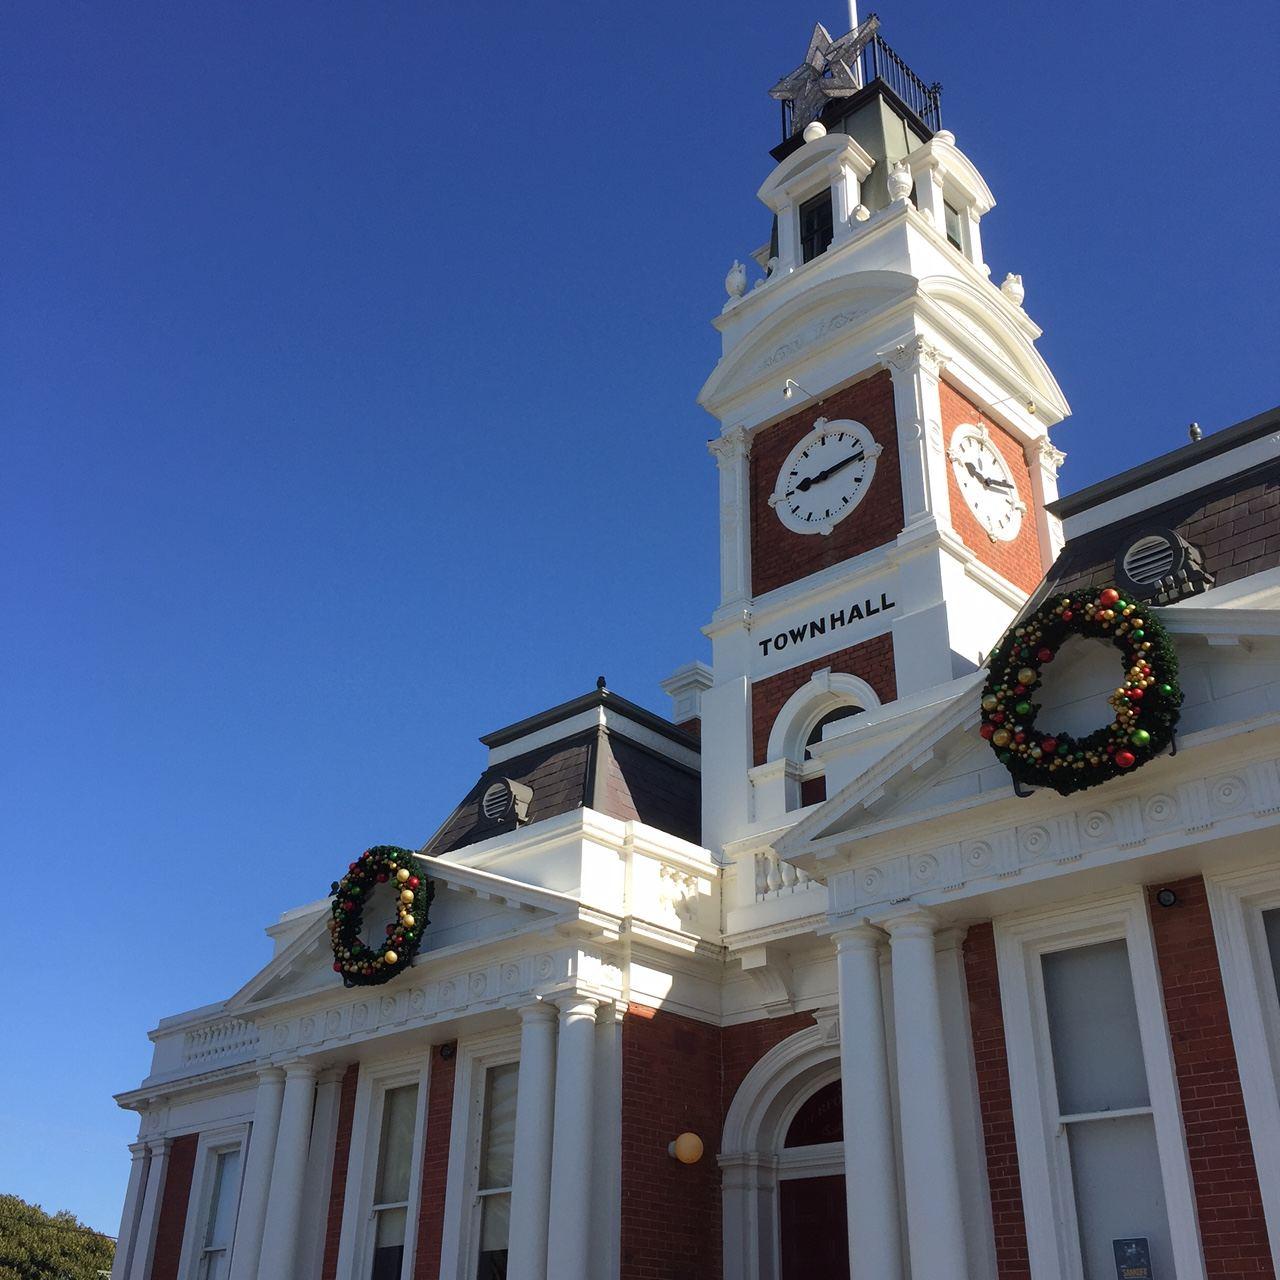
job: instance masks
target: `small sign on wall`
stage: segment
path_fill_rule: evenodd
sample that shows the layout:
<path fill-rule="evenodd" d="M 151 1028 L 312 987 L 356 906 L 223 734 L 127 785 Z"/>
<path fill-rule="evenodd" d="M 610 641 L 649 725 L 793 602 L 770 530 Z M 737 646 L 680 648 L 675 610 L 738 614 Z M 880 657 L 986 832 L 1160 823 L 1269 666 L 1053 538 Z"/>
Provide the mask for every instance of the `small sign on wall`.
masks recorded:
<path fill-rule="evenodd" d="M 1147 1238 L 1113 1239 L 1117 1280 L 1153 1280 L 1153 1273 L 1151 1268 L 1149 1242 Z"/>

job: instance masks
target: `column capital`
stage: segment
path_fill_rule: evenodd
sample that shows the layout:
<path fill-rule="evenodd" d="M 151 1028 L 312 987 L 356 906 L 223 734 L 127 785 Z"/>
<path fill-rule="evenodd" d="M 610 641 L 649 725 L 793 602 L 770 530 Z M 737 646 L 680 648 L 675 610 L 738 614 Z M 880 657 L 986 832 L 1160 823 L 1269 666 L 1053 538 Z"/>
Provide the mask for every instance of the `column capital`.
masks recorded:
<path fill-rule="evenodd" d="M 144 1140 L 140 1140 L 128 1144 L 128 1148 L 134 1161 L 138 1161 L 145 1158 L 149 1149 L 149 1143 Z"/>
<path fill-rule="evenodd" d="M 923 907 L 918 907 L 878 922 L 889 935 L 891 940 L 912 937 L 933 939 L 936 933 L 945 926 L 934 913 Z"/>
<path fill-rule="evenodd" d="M 341 1082 L 345 1075 L 347 1064 L 331 1064 L 318 1068 L 317 1085 L 323 1085 Z"/>
<path fill-rule="evenodd" d="M 718 466 L 722 468 L 730 466 L 735 462 L 750 455 L 753 438 L 752 434 L 742 425 L 736 425 L 723 432 L 722 435 L 709 441 L 707 447 L 716 459 Z"/>
<path fill-rule="evenodd" d="M 260 1085 L 283 1084 L 285 1077 L 285 1071 L 279 1065 L 268 1065 L 259 1068 L 257 1074 Z"/>
<path fill-rule="evenodd" d="M 821 931 L 831 938 L 838 953 L 849 951 L 878 951 L 888 940 L 884 930 L 864 920 L 830 921 L 827 927 Z"/>
<path fill-rule="evenodd" d="M 282 1064 L 285 1080 L 298 1078 L 305 1079 L 314 1079 L 319 1075 L 321 1068 L 320 1064 L 311 1059 L 295 1059 Z"/>
<path fill-rule="evenodd" d="M 150 1138 L 146 1140 L 146 1145 L 150 1153 L 153 1157 L 165 1155 L 169 1152 L 173 1145 L 173 1139 L 166 1136 L 164 1137 Z"/>
<path fill-rule="evenodd" d="M 599 1000 L 594 997 L 574 992 L 568 992 L 553 997 L 553 1002 L 559 1010 L 559 1017 L 562 1022 L 577 1018 L 587 1018 L 594 1020 Z"/>
<path fill-rule="evenodd" d="M 939 375 L 947 362 L 946 356 L 922 335 L 915 333 L 883 351 L 875 353 L 882 363 L 891 373 L 913 374 L 921 370 L 933 376 Z"/>
<path fill-rule="evenodd" d="M 554 1020 L 557 1015 L 557 1006 L 549 1001 L 538 999 L 520 1007 L 518 1011 L 522 1023 Z"/>

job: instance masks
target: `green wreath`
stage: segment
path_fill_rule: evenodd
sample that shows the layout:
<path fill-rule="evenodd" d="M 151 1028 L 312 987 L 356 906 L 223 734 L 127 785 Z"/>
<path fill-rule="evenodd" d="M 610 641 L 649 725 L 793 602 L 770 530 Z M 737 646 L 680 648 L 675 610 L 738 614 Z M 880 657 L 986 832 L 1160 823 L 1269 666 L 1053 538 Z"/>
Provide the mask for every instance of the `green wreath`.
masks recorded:
<path fill-rule="evenodd" d="M 434 897 L 434 886 L 429 878 L 414 871 L 412 851 L 393 846 L 376 846 L 365 851 L 350 867 L 345 877 L 331 885 L 332 906 L 329 924 L 335 971 L 341 974 L 345 986 L 378 985 L 386 982 L 411 965 L 428 921 L 429 908 Z M 365 904 L 378 884 L 391 883 L 396 887 L 396 919 L 386 925 L 386 941 L 380 950 L 369 946 L 361 936 Z"/>
<path fill-rule="evenodd" d="M 1149 606 L 1128 603 L 1114 587 L 1094 593 L 1078 593 L 1055 598 L 1008 631 L 990 657 L 988 679 L 983 690 L 981 731 L 1016 782 L 1047 787 L 1067 796 L 1142 766 L 1172 743 L 1182 698 L 1175 650 L 1166 629 L 1153 617 Z M 1033 698 L 1045 665 L 1052 662 L 1064 641 L 1073 635 L 1109 640 L 1123 655 L 1124 681 L 1109 698 L 1115 719 L 1081 739 L 1040 729 L 1035 722 L 1041 707 Z"/>

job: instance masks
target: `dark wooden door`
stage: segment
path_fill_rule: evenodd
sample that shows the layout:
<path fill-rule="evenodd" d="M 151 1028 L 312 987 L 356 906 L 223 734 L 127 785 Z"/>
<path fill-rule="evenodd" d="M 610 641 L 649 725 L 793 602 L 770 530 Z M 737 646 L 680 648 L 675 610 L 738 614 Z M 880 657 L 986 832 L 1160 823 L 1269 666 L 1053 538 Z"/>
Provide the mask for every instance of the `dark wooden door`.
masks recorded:
<path fill-rule="evenodd" d="M 781 1264 L 781 1280 L 849 1280 L 845 1180 L 842 1175 L 782 1180 L 779 1185 Z"/>

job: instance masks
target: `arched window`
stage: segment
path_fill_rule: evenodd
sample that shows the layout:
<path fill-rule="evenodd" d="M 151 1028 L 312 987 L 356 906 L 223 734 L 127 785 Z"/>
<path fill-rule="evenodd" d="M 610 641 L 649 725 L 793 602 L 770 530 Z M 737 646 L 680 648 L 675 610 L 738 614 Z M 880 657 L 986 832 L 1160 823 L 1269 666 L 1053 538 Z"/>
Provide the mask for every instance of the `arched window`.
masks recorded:
<path fill-rule="evenodd" d="M 822 741 L 827 726 L 860 714 L 866 709 L 850 703 L 836 707 L 822 714 L 806 737 L 800 786 L 799 805 L 803 807 L 821 802 L 827 798 L 825 769 L 819 760 L 815 762 L 811 748 Z"/>

